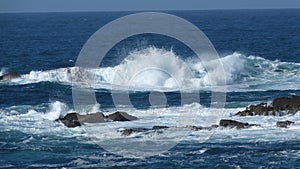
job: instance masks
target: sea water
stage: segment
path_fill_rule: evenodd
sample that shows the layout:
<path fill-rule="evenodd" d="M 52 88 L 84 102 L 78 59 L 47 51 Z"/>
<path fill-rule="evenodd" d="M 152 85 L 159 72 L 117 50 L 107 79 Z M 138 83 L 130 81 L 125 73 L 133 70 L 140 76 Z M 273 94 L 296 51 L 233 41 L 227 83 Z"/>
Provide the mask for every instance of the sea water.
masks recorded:
<path fill-rule="evenodd" d="M 197 11 L 163 11 L 183 18 L 199 27 L 208 37 L 220 55 L 220 60 L 225 72 L 225 77 L 221 77 L 216 61 L 212 60 L 205 66 L 192 50 L 176 39 L 157 34 L 143 34 L 130 37 L 119 42 L 106 55 L 98 68 L 84 69 L 74 66 L 81 48 L 89 37 L 102 26 L 115 19 L 136 12 L 36 13 L 0 14 L 1 31 L 0 60 L 0 76 L 12 70 L 19 72 L 22 77 L 11 81 L 0 82 L 0 166 L 5 167 L 44 167 L 72 167 L 79 168 L 86 167 L 103 168 L 108 167 L 141 168 L 258 168 L 262 167 L 287 168 L 296 168 L 300 166 L 300 125 L 299 114 L 283 116 L 273 116 L 235 117 L 234 114 L 251 104 L 270 102 L 276 97 L 300 94 L 300 40 L 299 36 L 300 24 L 300 10 L 227 10 Z M 108 151 L 101 145 L 97 144 L 97 140 L 103 140 L 112 147 L 114 142 L 107 143 L 110 140 L 121 140 L 126 138 L 117 131 L 129 127 L 141 127 L 150 128 L 155 125 L 163 125 L 181 128 L 191 125 L 191 119 L 182 120 L 182 114 L 192 115 L 198 118 L 192 120 L 194 126 L 205 126 L 206 122 L 201 115 L 209 114 L 212 94 L 211 87 L 221 85 L 222 78 L 226 78 L 226 101 L 224 109 L 219 118 L 227 118 L 262 125 L 243 130 L 233 129 L 215 129 L 202 141 L 201 131 L 188 131 L 187 135 L 181 135 L 187 131 L 178 129 L 171 133 L 167 130 L 160 133 L 135 133 L 127 138 L 140 142 L 149 141 L 157 138 L 176 141 L 173 147 L 161 153 L 130 157 Z M 138 121 L 110 124 L 114 131 L 100 135 L 91 135 L 85 127 L 67 128 L 55 120 L 75 110 L 72 98 L 72 90 L 74 86 L 86 90 L 94 90 L 98 103 L 89 111 L 93 112 L 102 111 L 105 115 L 120 109 L 138 117 Z M 127 95 L 130 99 L 130 103 L 116 105 L 112 94 Z M 296 123 L 288 128 L 275 128 L 276 121 L 290 120 Z M 182 104 L 181 94 L 200 97 L 196 101 L 192 99 Z M 96 77 L 94 83 L 87 83 L 92 77 Z M 135 146 L 134 142 L 127 142 L 127 146 Z M 126 84 L 128 77 L 132 77 L 130 84 Z M 214 76 L 208 76 L 208 69 Z M 145 66 L 154 68 L 144 70 Z M 95 126 L 101 128 L 102 124 Z M 74 85 L 73 81 L 79 82 Z"/>

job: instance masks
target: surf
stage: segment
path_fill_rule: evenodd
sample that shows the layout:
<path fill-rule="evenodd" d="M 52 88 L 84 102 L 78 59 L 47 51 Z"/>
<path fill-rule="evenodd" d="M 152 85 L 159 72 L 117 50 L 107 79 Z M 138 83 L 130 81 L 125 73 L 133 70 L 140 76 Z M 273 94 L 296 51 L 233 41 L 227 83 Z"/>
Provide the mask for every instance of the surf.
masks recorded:
<path fill-rule="evenodd" d="M 31 71 L 30 73 L 22 75 L 21 79 L 17 79 L 12 81 L 14 85 L 35 83 L 44 82 L 52 82 L 70 86 L 75 85 L 85 88 L 133 91 L 175 91 L 184 90 L 189 91 L 198 90 L 202 91 L 210 90 L 212 86 L 216 86 L 221 85 L 221 78 L 226 78 L 226 83 L 227 91 L 232 92 L 239 92 L 256 91 L 300 89 L 300 63 L 288 62 L 282 62 L 278 60 L 271 60 L 265 59 L 259 56 L 247 56 L 238 52 L 224 56 L 219 59 L 223 66 L 218 66 L 216 61 L 212 60 L 204 66 L 199 58 L 193 56 L 184 58 L 178 55 L 174 51 L 153 47 L 149 47 L 141 50 L 135 50 L 129 53 L 127 57 L 118 65 L 110 67 L 101 67 L 93 69 L 85 69 L 78 67 L 73 67 L 61 68 L 44 71 Z M 223 69 L 226 77 L 220 76 Z M 6 71 L 3 67 L 1 71 L 1 75 Z M 208 76 L 208 71 L 214 76 Z"/>

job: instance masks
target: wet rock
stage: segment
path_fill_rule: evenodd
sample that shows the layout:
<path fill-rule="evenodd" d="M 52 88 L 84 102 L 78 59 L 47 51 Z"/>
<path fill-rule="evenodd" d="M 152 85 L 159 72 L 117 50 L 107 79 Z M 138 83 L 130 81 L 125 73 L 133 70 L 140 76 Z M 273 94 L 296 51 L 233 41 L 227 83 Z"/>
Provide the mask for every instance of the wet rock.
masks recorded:
<path fill-rule="evenodd" d="M 152 129 L 154 130 L 165 129 L 170 127 L 167 126 L 153 126 Z"/>
<path fill-rule="evenodd" d="M 98 123 L 105 122 L 103 114 L 99 112 L 91 114 L 83 115 L 81 115 L 77 113 L 73 112 L 74 113 L 69 113 L 65 116 L 62 118 L 56 120 L 56 121 L 60 121 L 66 126 L 71 128 L 75 127 L 80 126 L 85 123 Z"/>
<path fill-rule="evenodd" d="M 111 114 L 105 117 L 113 121 L 128 121 L 137 120 L 138 118 L 134 116 L 127 114 L 129 113 L 123 112 L 116 112 L 112 114 Z"/>
<path fill-rule="evenodd" d="M 193 130 L 197 131 L 202 130 L 210 130 L 220 127 L 217 125 L 213 125 L 209 127 L 205 127 L 193 126 L 187 126 L 187 127 L 192 129 Z"/>
<path fill-rule="evenodd" d="M 70 113 L 68 114 L 62 118 L 56 120 L 56 121 L 60 121 L 66 126 L 70 128 L 77 127 L 77 126 L 81 126 L 81 124 L 78 119 L 77 113 Z"/>
<path fill-rule="evenodd" d="M 250 106 L 246 108 L 246 110 L 238 112 L 238 113 L 234 115 L 237 116 L 254 116 L 259 115 L 266 116 L 273 115 L 273 116 L 277 114 L 274 111 L 273 107 L 269 105 L 266 104 L 268 103 L 261 103 L 257 105 L 250 105 Z"/>
<path fill-rule="evenodd" d="M 0 80 L 9 80 L 21 77 L 17 72 L 11 72 L 7 73 L 3 75 L 0 76 Z"/>
<path fill-rule="evenodd" d="M 288 126 L 295 123 L 296 122 L 285 120 L 287 121 L 278 121 L 276 124 L 277 127 L 287 128 Z"/>
<path fill-rule="evenodd" d="M 130 115 L 125 112 L 116 112 L 107 116 L 105 116 L 100 112 L 90 114 L 82 115 L 74 112 L 72 113 L 68 113 L 65 117 L 57 119 L 56 121 L 61 121 L 65 126 L 70 127 L 75 127 L 80 126 L 85 123 L 101 123 L 106 122 L 110 120 L 115 121 L 127 121 L 136 120 L 139 118 Z"/>
<path fill-rule="evenodd" d="M 133 133 L 144 132 L 149 131 L 156 132 L 156 131 L 164 129 L 169 128 L 168 126 L 154 126 L 151 128 L 128 128 L 120 131 L 122 136 L 127 136 Z"/>
<path fill-rule="evenodd" d="M 295 95 L 291 97 L 287 97 L 275 98 L 272 103 L 273 108 L 277 111 L 286 111 L 288 115 L 289 114 L 293 114 L 293 115 L 299 111 L 300 109 L 300 96 L 297 96 Z"/>
<path fill-rule="evenodd" d="M 98 113 L 95 113 L 84 115 L 77 114 L 78 119 L 80 122 L 81 123 L 98 123 L 105 122 L 104 115 L 100 112 L 96 112 Z"/>
<path fill-rule="evenodd" d="M 244 123 L 232 120 L 222 119 L 224 120 L 220 120 L 219 125 L 221 127 L 235 128 L 239 129 L 248 128 L 252 126 L 260 126 L 256 124 L 254 124 Z"/>
<path fill-rule="evenodd" d="M 124 136 L 128 136 L 135 132 L 143 132 L 148 131 L 151 129 L 143 128 L 127 128 L 129 129 L 125 129 L 118 132 L 121 132 L 121 135 Z"/>
<path fill-rule="evenodd" d="M 300 111 L 300 96 L 297 96 L 295 95 L 291 97 L 284 97 L 276 98 L 273 100 L 271 105 L 267 105 L 267 103 L 261 103 L 257 105 L 252 105 L 246 108 L 246 110 L 236 113 L 235 116 L 253 116 L 257 115 L 268 116 L 272 115 L 273 116 L 279 115 L 280 116 L 286 114 L 291 114 L 293 115 L 299 111 Z"/>

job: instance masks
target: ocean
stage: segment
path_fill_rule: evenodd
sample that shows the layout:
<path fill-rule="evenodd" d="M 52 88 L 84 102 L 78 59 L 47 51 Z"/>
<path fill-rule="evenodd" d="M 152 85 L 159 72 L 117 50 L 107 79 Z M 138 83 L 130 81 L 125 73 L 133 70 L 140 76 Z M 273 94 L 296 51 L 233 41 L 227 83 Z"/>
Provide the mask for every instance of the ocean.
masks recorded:
<path fill-rule="evenodd" d="M 280 116 L 262 116 L 238 117 L 233 115 L 239 111 L 244 110 L 246 106 L 263 102 L 271 103 L 274 98 L 300 94 L 300 9 L 279 9 L 277 10 L 220 10 L 186 11 L 158 11 L 180 17 L 192 23 L 204 32 L 214 46 L 220 57 L 219 61 L 223 66 L 225 74 L 219 74 L 217 67 L 213 62 L 206 68 L 190 48 L 178 40 L 167 36 L 149 33 L 132 36 L 117 43 L 106 55 L 98 68 L 83 70 L 75 66 L 79 53 L 86 42 L 97 30 L 115 19 L 138 12 L 81 12 L 59 13 L 0 13 L 0 75 L 13 71 L 22 74 L 20 78 L 0 82 L 0 168 L 122 168 L 300 168 L 300 114 Z M 137 116 L 140 120 L 127 122 L 110 122 L 106 124 L 98 124 L 69 128 L 54 120 L 75 111 L 72 95 L 74 86 L 71 74 L 80 74 L 81 85 L 74 88 L 95 93 L 98 104 L 92 106 L 90 113 L 100 111 L 107 114 L 117 111 L 124 111 L 131 115 Z M 202 117 L 211 113 L 212 95 L 217 92 L 210 89 L 212 84 L 218 85 L 219 77 L 226 79 L 226 101 L 221 113 L 214 120 L 229 119 L 262 125 L 246 129 L 220 128 L 208 132 L 179 129 L 182 127 L 192 125 L 205 127 L 207 118 Z M 122 136 L 118 130 L 130 127 L 146 127 L 150 128 L 155 125 L 171 126 L 176 129 L 167 129 L 160 132 L 138 133 L 128 136 Z M 281 120 L 290 120 L 296 123 L 286 128 L 276 128 L 276 122 Z M 183 82 L 181 86 L 185 90 L 179 90 L 178 84 L 170 75 L 174 75 Z M 92 76 L 96 78 L 94 85 L 84 82 Z M 129 102 L 120 102 L 113 99 L 128 97 Z M 132 77 L 129 86 L 124 86 L 126 77 Z M 142 69 L 148 66 L 157 67 L 160 69 Z M 193 99 L 187 99 L 182 103 L 183 95 Z M 213 77 L 207 75 L 208 71 L 212 72 Z M 121 97 L 114 98 L 114 93 Z"/>

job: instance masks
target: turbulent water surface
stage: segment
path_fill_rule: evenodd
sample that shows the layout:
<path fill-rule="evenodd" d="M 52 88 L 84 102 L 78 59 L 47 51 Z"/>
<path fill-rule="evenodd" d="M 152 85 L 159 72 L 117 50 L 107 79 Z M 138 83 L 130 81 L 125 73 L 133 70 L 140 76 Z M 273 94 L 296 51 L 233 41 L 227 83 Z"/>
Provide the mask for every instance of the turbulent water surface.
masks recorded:
<path fill-rule="evenodd" d="M 143 34 L 130 37 L 119 42 L 106 55 L 98 68 L 85 69 L 74 66 L 81 48 L 89 37 L 102 26 L 113 20 L 132 12 L 74 13 L 50 13 L 0 14 L 1 27 L 0 32 L 0 75 L 13 71 L 20 72 L 21 78 L 0 82 L 0 167 L 96 167 L 110 167 L 117 166 L 127 168 L 137 167 L 156 168 L 257 168 L 262 167 L 273 168 L 296 168 L 300 166 L 300 114 L 281 116 L 272 116 L 236 117 L 232 115 L 249 105 L 264 102 L 270 102 L 276 97 L 300 94 L 300 40 L 299 36 L 300 26 L 300 10 L 289 10 L 175 11 L 166 11 L 183 18 L 198 26 L 209 38 L 218 52 L 225 74 L 221 73 L 217 60 L 211 60 L 205 67 L 192 50 L 176 39 L 157 34 Z M 118 110 L 125 111 L 139 118 L 138 121 L 109 123 L 109 132 L 103 130 L 104 124 L 73 128 L 68 128 L 54 120 L 75 110 L 72 98 L 72 88 L 95 92 L 98 104 L 93 105 L 89 112 L 103 111 L 105 115 Z M 185 126 L 193 125 L 205 127 L 218 122 L 222 118 L 228 118 L 244 122 L 259 124 L 262 126 L 241 130 L 233 129 L 217 129 L 209 133 L 180 129 Z M 106 151 L 110 148 L 119 147 L 136 147 L 141 143 L 147 147 L 155 140 L 162 145 L 171 140 L 178 144 L 166 151 L 154 155 L 145 151 L 141 156 L 121 149 L 116 152 Z M 222 79 L 226 79 L 226 103 L 221 114 L 216 115 L 210 109 L 213 94 L 212 87 L 222 85 Z M 153 133 L 136 133 L 127 137 L 122 136 L 117 130 L 130 127 L 146 127 L 150 128 L 155 125 L 174 126 L 176 130 Z M 296 123 L 288 128 L 278 128 L 274 125 L 280 120 L 290 120 Z M 127 95 L 130 102 L 117 102 L 113 99 L 122 98 Z M 181 95 L 188 96 L 183 103 Z M 102 131 L 96 134 L 93 130 Z M 132 77 L 128 85 L 128 77 Z M 113 98 L 114 94 L 121 97 Z M 209 76 L 208 71 L 214 75 Z"/>

